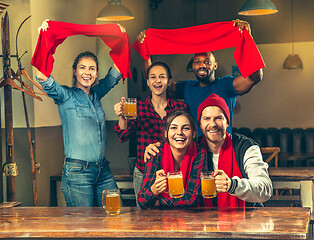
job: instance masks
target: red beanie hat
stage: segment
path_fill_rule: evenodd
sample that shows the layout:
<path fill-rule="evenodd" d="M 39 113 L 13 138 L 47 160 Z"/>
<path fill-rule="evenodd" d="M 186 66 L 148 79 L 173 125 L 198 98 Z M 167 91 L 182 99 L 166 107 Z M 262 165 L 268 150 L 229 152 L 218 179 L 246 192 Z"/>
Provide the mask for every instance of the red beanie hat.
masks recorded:
<path fill-rule="evenodd" d="M 197 115 L 197 119 L 199 123 L 202 112 L 206 107 L 211 106 L 216 106 L 220 108 L 223 112 L 227 120 L 228 124 L 230 124 L 230 114 L 229 109 L 224 99 L 215 94 L 212 94 L 204 100 L 200 105 L 198 108 Z"/>

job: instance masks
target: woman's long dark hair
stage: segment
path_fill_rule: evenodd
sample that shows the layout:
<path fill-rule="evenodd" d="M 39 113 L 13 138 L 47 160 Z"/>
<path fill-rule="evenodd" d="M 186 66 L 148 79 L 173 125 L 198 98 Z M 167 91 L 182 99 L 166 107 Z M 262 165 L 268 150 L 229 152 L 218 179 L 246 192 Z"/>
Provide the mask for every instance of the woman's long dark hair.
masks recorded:
<path fill-rule="evenodd" d="M 78 62 L 83 58 L 91 58 L 95 61 L 97 70 L 98 72 L 98 59 L 95 54 L 89 51 L 84 51 L 86 52 L 80 52 L 82 53 L 78 54 L 74 61 L 72 66 L 73 70 L 76 70 Z M 76 77 L 73 71 L 73 81 L 72 85 L 75 86 L 77 81 Z"/>

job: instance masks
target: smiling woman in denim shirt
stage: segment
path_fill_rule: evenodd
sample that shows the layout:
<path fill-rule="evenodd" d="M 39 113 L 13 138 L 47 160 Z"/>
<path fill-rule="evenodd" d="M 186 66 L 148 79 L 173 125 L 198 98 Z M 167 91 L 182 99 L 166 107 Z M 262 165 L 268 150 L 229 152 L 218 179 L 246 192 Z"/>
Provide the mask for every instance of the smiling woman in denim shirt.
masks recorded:
<path fill-rule="evenodd" d="M 51 75 L 47 78 L 44 74 L 38 71 L 37 75 L 37 79 L 41 84 L 48 96 L 52 98 L 57 105 L 62 123 L 63 136 L 65 153 L 65 161 L 62 176 L 62 189 L 66 202 L 67 206 L 72 207 L 102 206 L 102 191 L 105 189 L 116 189 L 118 188 L 104 155 L 106 142 L 106 136 L 105 115 L 100 100 L 112 88 L 118 83 L 121 78 L 121 74 L 115 65 L 109 71 L 105 78 L 100 80 L 97 85 L 93 85 L 98 75 L 98 61 L 96 56 L 92 53 L 87 51 L 79 54 L 74 61 L 73 66 L 73 87 L 63 86 L 59 85 Z"/>

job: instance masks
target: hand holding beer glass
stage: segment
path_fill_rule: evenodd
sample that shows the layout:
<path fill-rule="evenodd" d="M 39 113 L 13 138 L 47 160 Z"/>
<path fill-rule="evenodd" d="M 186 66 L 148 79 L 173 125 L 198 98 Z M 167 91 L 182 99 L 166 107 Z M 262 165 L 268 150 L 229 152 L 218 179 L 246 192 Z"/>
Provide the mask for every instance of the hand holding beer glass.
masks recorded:
<path fill-rule="evenodd" d="M 178 171 L 172 172 L 171 171 L 167 173 L 168 188 L 168 192 L 171 197 L 174 198 L 179 198 L 183 196 L 185 192 L 184 190 L 183 181 L 183 176 L 181 171 Z"/>
<path fill-rule="evenodd" d="M 213 171 L 203 171 L 205 172 L 201 172 L 200 176 L 201 180 L 201 186 L 202 194 L 204 198 L 213 198 L 217 196 L 217 192 L 215 183 L 215 179 L 213 176 Z"/>
<path fill-rule="evenodd" d="M 135 98 L 126 98 L 124 104 L 124 117 L 127 119 L 136 119 L 137 117 L 137 99 Z"/>
<path fill-rule="evenodd" d="M 104 190 L 102 194 L 102 204 L 103 208 L 105 208 L 107 214 L 110 215 L 118 215 L 120 212 L 121 205 L 120 198 L 120 190 L 118 189 L 107 189 L 109 190 Z"/>

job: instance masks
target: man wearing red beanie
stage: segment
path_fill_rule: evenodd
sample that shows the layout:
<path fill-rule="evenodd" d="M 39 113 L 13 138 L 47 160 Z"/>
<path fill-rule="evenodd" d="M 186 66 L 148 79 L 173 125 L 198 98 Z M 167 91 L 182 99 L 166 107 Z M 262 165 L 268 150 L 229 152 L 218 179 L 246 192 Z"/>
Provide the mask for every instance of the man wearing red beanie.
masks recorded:
<path fill-rule="evenodd" d="M 224 99 L 213 93 L 203 101 L 200 105 L 197 112 L 197 117 L 199 125 L 202 130 L 204 135 L 201 137 L 200 142 L 212 155 L 212 159 L 209 159 L 209 170 L 214 170 L 215 182 L 218 194 L 217 199 L 207 202 L 207 206 L 230 207 L 236 207 L 253 206 L 249 203 L 261 203 L 267 201 L 271 196 L 273 191 L 272 184 L 268 174 L 268 164 L 264 162 L 261 153 L 259 146 L 251 139 L 239 134 L 235 134 L 229 135 L 226 130 L 230 122 L 230 116 L 227 104 Z"/>

